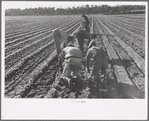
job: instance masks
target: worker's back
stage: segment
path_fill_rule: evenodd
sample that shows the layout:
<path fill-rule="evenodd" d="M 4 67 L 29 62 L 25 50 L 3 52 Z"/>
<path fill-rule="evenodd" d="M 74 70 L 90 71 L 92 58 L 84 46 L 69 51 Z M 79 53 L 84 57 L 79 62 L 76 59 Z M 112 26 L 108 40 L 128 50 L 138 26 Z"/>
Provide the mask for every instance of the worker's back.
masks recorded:
<path fill-rule="evenodd" d="M 66 46 L 68 47 L 64 48 L 65 54 L 65 58 L 72 57 L 76 57 L 81 58 L 82 57 L 81 52 L 78 48 L 70 46 Z"/>
<path fill-rule="evenodd" d="M 88 58 L 91 59 L 92 58 L 93 59 L 92 63 L 93 65 L 92 66 L 92 70 L 91 74 L 92 76 L 96 76 L 99 75 L 100 70 L 101 72 L 101 73 L 105 75 L 106 74 L 106 70 L 108 66 L 108 60 L 106 52 L 101 48 L 94 46 L 92 46 L 88 51 L 86 57 L 88 62 Z M 87 68 L 89 66 L 87 61 Z"/>
<path fill-rule="evenodd" d="M 63 74 L 62 72 L 63 77 L 67 77 L 70 78 L 71 74 L 71 72 L 73 72 L 73 76 L 77 76 L 79 71 L 82 64 L 81 51 L 77 48 L 72 45 L 68 45 L 67 43 L 67 46 L 62 50 L 60 56 L 59 54 L 59 58 L 63 63 L 64 61 L 63 65 L 64 63 L 63 67 L 64 65 Z"/>
<path fill-rule="evenodd" d="M 104 52 L 102 48 L 99 48 L 94 46 L 92 47 L 88 50 L 92 55 L 93 60 L 93 64 L 100 63 L 102 60 L 103 62 L 104 56 Z"/>

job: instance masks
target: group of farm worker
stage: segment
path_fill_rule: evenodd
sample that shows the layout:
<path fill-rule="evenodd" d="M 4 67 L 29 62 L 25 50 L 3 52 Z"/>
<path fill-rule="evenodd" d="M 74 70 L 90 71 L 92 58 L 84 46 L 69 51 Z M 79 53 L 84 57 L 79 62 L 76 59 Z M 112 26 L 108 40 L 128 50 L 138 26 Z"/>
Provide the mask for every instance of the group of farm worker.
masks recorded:
<path fill-rule="evenodd" d="M 62 30 L 58 29 L 54 29 L 53 31 L 53 35 L 57 53 L 59 60 L 60 70 L 62 74 L 60 80 L 66 79 L 70 80 L 68 82 L 68 86 L 70 89 L 72 85 L 70 79 L 72 77 L 77 79 L 75 80 L 80 80 L 79 73 L 80 70 L 84 60 L 86 60 L 86 68 L 88 73 L 90 73 L 91 77 L 95 78 L 99 77 L 99 73 L 103 74 L 105 77 L 106 71 L 106 69 L 108 64 L 107 60 L 107 56 L 103 49 L 97 46 L 96 39 L 95 41 L 96 35 L 90 33 L 89 20 L 87 16 L 83 14 L 83 16 L 82 14 L 83 20 L 80 25 L 81 25 L 79 30 L 76 32 L 74 36 L 70 36 Z M 84 53 L 84 43 L 86 43 L 88 47 L 88 49 L 86 55 Z M 90 72 L 89 63 L 92 58 L 93 63 L 91 73 Z M 77 39 L 79 44 L 79 47 L 75 47 L 74 44 L 75 39 Z M 61 42 L 63 43 L 62 48 L 61 50 Z"/>

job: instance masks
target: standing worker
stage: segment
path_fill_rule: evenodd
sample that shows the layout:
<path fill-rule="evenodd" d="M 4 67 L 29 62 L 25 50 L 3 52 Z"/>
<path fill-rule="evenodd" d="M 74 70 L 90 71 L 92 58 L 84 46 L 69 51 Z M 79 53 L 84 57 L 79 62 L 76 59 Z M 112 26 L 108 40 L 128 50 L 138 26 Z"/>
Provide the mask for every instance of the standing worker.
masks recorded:
<path fill-rule="evenodd" d="M 78 74 L 81 68 L 82 62 L 82 56 L 81 52 L 78 48 L 73 45 L 74 36 L 73 38 L 73 36 L 69 36 L 67 40 L 67 42 L 66 47 L 62 49 L 61 53 L 59 54 L 59 58 L 62 63 L 63 61 L 64 68 L 62 74 L 62 78 L 70 78 L 72 77 L 71 74 L 73 71 L 73 77 L 77 77 L 79 76 Z M 71 85 L 70 83 L 72 82 L 68 82 L 69 87 Z"/>
<path fill-rule="evenodd" d="M 95 40 L 92 40 L 90 43 L 88 48 L 90 49 L 87 51 L 86 60 L 87 58 L 87 72 L 90 73 L 89 64 L 90 59 L 92 58 L 93 60 L 93 64 L 91 73 L 91 77 L 93 77 L 93 79 L 95 82 L 99 80 L 99 74 L 101 70 L 102 75 L 103 73 L 105 78 L 106 73 L 106 69 L 108 66 L 108 60 L 107 55 L 102 48 L 97 47 L 96 44 Z M 99 83 L 101 82 L 96 82 Z"/>
<path fill-rule="evenodd" d="M 84 26 L 87 32 L 90 32 L 89 24 L 89 20 L 87 16 L 83 14 L 82 17 L 83 17 L 85 21 L 85 25 Z"/>

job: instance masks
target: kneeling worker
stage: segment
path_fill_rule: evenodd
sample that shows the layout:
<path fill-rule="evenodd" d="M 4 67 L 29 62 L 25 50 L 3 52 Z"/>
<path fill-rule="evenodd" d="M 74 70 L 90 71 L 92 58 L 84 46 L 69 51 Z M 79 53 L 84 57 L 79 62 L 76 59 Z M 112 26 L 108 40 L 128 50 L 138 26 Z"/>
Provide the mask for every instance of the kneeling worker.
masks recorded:
<path fill-rule="evenodd" d="M 73 71 L 73 76 L 77 77 L 81 67 L 82 63 L 82 56 L 81 52 L 78 48 L 73 45 L 74 36 L 73 38 L 73 36 L 69 36 L 67 40 L 67 42 L 66 47 L 62 49 L 61 53 L 59 54 L 59 58 L 61 62 L 63 62 L 64 67 L 63 65 L 63 67 L 62 78 L 66 78 L 64 77 L 70 78 L 72 77 L 71 74 Z"/>

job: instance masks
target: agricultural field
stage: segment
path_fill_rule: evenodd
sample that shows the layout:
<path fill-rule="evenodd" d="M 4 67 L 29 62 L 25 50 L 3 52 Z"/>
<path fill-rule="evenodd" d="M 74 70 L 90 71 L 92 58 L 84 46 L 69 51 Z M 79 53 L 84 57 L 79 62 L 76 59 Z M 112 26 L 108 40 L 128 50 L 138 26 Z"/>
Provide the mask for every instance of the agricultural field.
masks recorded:
<path fill-rule="evenodd" d="M 100 84 L 91 84 L 87 74 L 85 66 L 83 64 L 79 74 L 82 80 L 83 84 L 81 91 L 70 91 L 67 87 L 64 88 L 59 85 L 59 77 L 60 79 L 58 60 L 56 53 L 52 32 L 53 29 L 58 28 L 62 29 L 70 35 L 74 35 L 80 27 L 80 23 L 82 20 L 81 16 L 77 15 L 72 15 L 60 16 L 55 16 L 6 16 L 5 19 L 5 94 L 4 92 L 5 98 L 121 98 L 145 98 L 145 53 L 145 15 L 89 15 L 90 25 L 90 33 L 94 33 L 97 35 L 96 40 L 98 46 L 103 48 L 107 54 L 109 59 L 108 63 L 108 67 L 106 71 L 107 76 L 105 80 L 99 79 L 102 83 Z M 74 45 L 78 46 L 77 40 Z"/>

